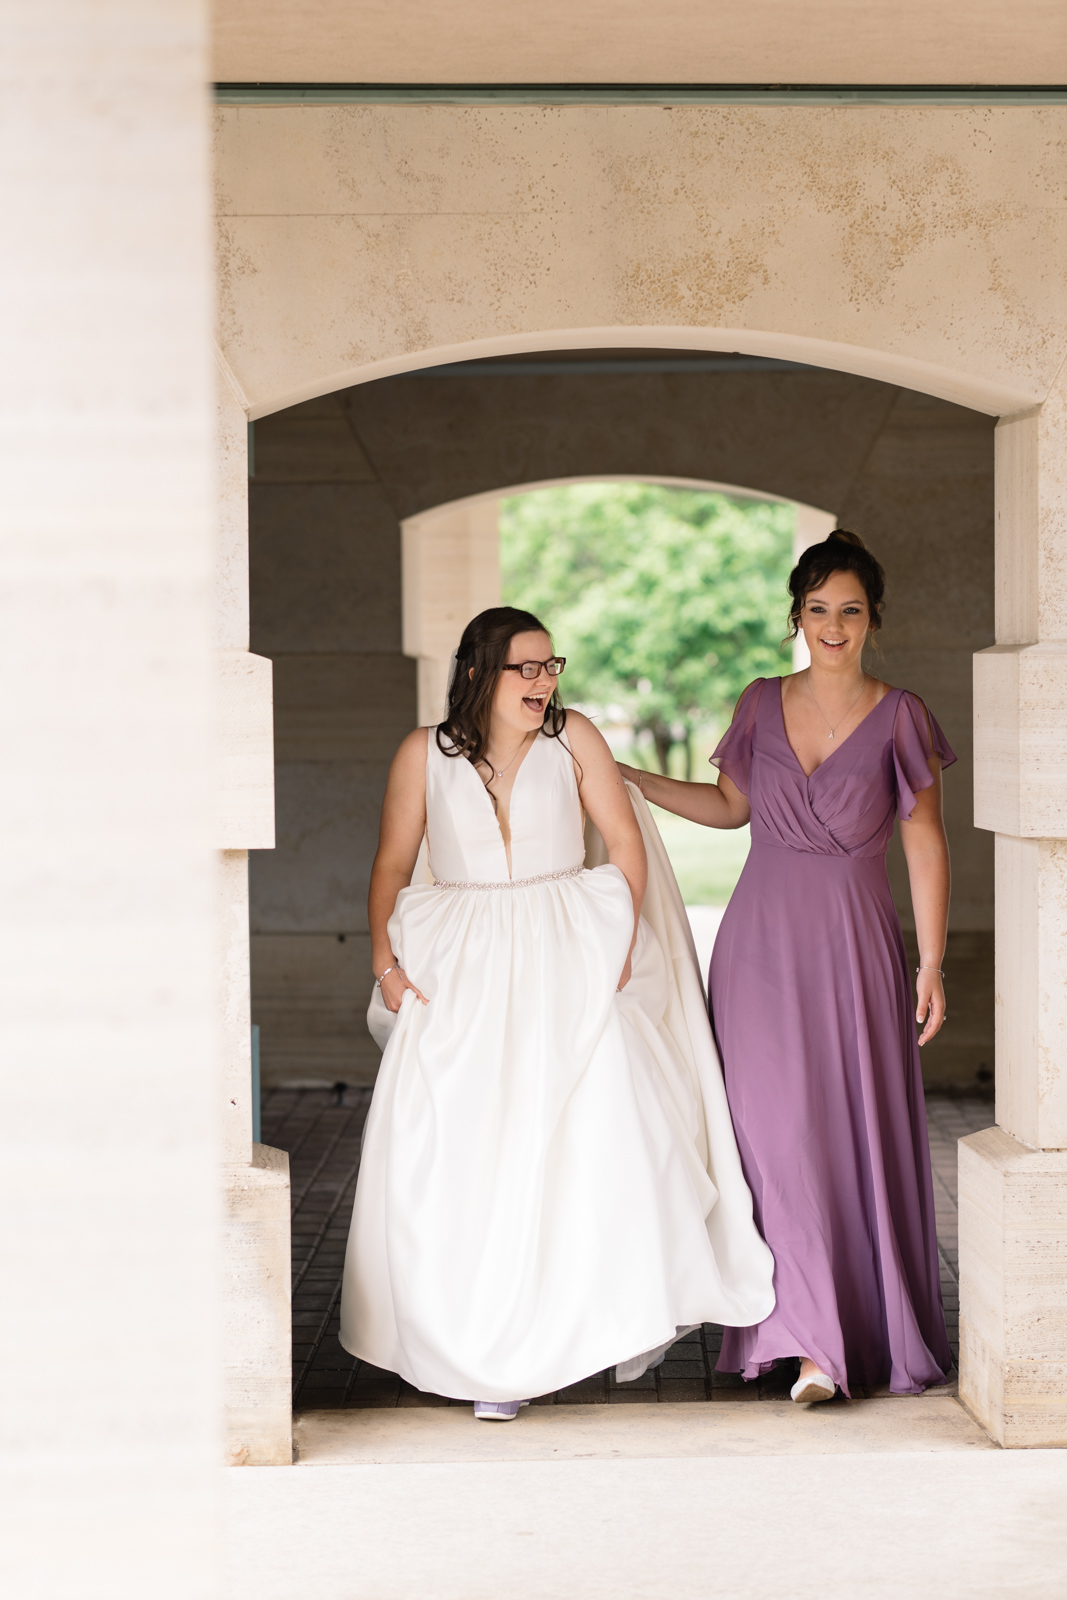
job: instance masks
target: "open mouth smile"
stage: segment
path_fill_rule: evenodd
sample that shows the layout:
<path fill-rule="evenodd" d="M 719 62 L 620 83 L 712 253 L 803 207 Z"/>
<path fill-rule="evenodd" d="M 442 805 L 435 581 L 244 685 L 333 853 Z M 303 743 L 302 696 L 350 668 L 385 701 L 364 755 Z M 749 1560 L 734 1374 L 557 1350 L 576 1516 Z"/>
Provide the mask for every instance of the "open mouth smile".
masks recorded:
<path fill-rule="evenodd" d="M 539 715 L 543 715 L 545 704 L 548 697 L 546 693 L 523 696 L 523 703 L 530 711 Z"/>

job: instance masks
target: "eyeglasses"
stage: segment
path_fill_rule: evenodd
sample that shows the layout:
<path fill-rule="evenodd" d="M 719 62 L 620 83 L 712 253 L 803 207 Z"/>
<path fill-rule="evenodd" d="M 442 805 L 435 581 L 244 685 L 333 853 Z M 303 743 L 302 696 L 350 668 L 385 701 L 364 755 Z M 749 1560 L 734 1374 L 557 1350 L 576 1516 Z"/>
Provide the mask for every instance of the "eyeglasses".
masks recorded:
<path fill-rule="evenodd" d="M 566 658 L 560 657 L 554 657 L 544 661 L 527 661 L 520 663 L 510 663 L 505 665 L 503 670 L 519 671 L 525 680 L 535 680 L 540 674 L 542 669 L 552 678 L 558 677 L 562 672 L 566 663 Z"/>

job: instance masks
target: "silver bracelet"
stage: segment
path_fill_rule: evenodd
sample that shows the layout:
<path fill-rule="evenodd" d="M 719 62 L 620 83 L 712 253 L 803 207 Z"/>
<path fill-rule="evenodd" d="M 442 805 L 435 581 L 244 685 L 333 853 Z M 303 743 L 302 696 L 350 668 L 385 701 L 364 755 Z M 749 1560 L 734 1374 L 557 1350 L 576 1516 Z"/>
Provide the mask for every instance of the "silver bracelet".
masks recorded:
<path fill-rule="evenodd" d="M 944 970 L 930 966 L 920 966 L 915 969 L 917 974 L 924 970 L 933 970 L 943 977 L 944 977 Z"/>
<path fill-rule="evenodd" d="M 398 962 L 385 969 L 381 975 L 375 979 L 376 987 L 380 988 L 385 976 L 396 970 L 400 970 Z"/>

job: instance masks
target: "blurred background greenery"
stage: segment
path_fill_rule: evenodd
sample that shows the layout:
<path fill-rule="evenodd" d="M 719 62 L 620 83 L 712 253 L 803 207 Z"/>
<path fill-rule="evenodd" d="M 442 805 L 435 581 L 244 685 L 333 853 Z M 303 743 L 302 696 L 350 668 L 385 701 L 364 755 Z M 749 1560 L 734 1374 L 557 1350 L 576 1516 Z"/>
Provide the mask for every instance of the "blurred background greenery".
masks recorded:
<path fill-rule="evenodd" d="M 565 704 L 577 706 L 594 719 L 621 760 L 698 781 L 716 781 L 717 773 L 706 764 L 744 686 L 757 676 L 780 676 L 791 671 L 791 653 L 780 645 L 787 616 L 787 580 L 792 561 L 795 513 L 792 506 L 693 489 L 631 483 L 587 483 L 514 495 L 501 503 L 502 596 L 506 603 L 532 610 L 544 621 L 567 665 L 561 687 Z M 702 828 L 653 808 L 687 906 L 725 906 L 748 853 L 748 829 L 727 832 Z"/>

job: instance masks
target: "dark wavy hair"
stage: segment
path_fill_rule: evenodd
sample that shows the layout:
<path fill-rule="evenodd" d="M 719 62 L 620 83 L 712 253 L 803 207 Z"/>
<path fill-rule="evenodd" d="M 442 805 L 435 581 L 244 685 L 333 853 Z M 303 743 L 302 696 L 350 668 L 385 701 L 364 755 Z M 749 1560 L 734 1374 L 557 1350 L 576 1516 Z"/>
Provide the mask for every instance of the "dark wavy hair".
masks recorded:
<path fill-rule="evenodd" d="M 807 595 L 827 581 L 834 572 L 850 572 L 856 576 L 864 589 L 869 609 L 869 627 L 872 634 L 880 630 L 885 588 L 885 572 L 857 534 L 837 528 L 823 541 L 807 548 L 789 575 L 788 586 L 792 599 L 787 640 L 795 639 L 798 635 L 801 614 Z"/>
<path fill-rule="evenodd" d="M 518 634 L 534 631 L 548 633 L 542 622 L 530 612 L 506 606 L 485 610 L 469 622 L 462 635 L 449 688 L 445 716 L 436 731 L 437 746 L 447 756 L 464 756 L 476 766 L 485 765 L 494 695 L 508 656 L 511 639 Z M 566 724 L 566 713 L 556 687 L 546 704 L 542 731 L 558 739 Z"/>

